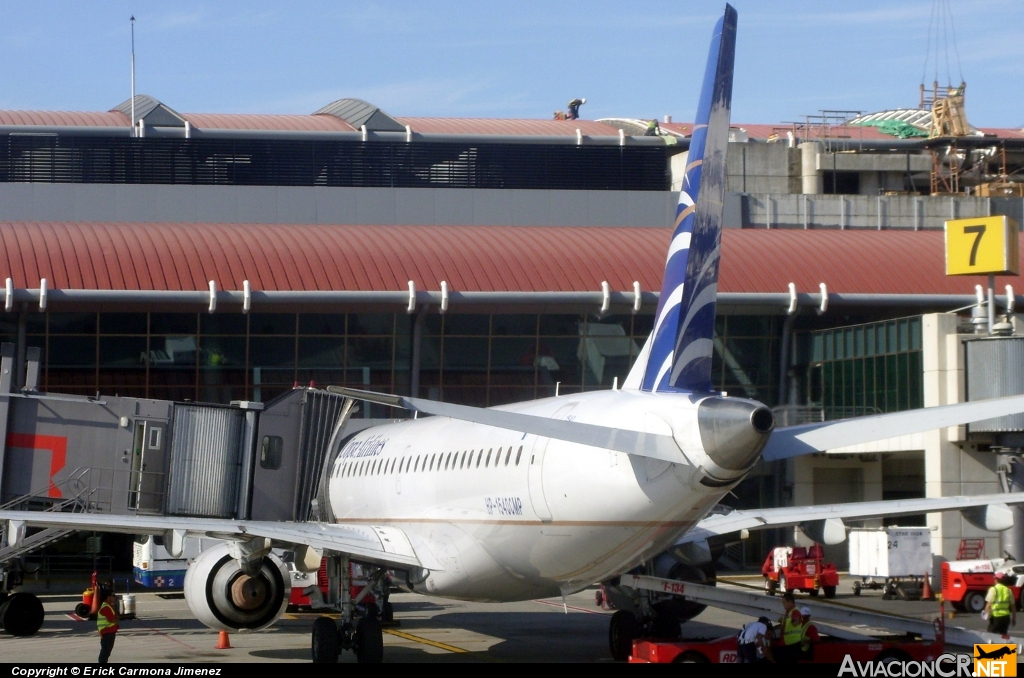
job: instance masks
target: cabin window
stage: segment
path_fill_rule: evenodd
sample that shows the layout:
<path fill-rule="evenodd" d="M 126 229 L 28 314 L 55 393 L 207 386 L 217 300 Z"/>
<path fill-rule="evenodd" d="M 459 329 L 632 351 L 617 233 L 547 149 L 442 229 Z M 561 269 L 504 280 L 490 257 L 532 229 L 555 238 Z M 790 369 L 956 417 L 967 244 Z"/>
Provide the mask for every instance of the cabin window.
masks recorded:
<path fill-rule="evenodd" d="M 448 470 L 449 467 L 449 463 L 451 459 L 451 453 L 448 453 L 444 463 L 444 470 Z"/>
<path fill-rule="evenodd" d="M 495 466 L 496 468 L 500 466 L 501 457 L 503 449 L 504 448 L 499 448 L 495 456 Z"/>
<path fill-rule="evenodd" d="M 428 470 L 431 471 L 433 470 L 434 463 L 436 456 L 436 454 L 431 456 L 429 468 Z"/>
<path fill-rule="evenodd" d="M 368 463 L 364 460 L 365 461 L 360 462 L 358 474 L 361 478 L 363 476 L 366 470 L 367 464 Z"/>
<path fill-rule="evenodd" d="M 419 469 L 420 457 L 418 454 L 415 461 L 414 471 L 418 471 Z"/>
<path fill-rule="evenodd" d="M 467 451 L 464 451 L 460 462 L 460 467 L 459 465 L 460 470 L 464 468 L 467 459 L 468 453 Z"/>
<path fill-rule="evenodd" d="M 507 451 L 504 464 L 506 467 L 509 465 L 510 459 L 511 459 L 512 447 L 510 446 Z"/>
<path fill-rule="evenodd" d="M 519 465 L 523 450 L 523 445 L 518 448 L 515 464 L 517 466 Z"/>
<path fill-rule="evenodd" d="M 260 464 L 262 468 L 270 470 L 276 470 L 281 467 L 283 452 L 283 438 L 278 436 L 264 436 L 262 440 L 260 459 Z"/>
<path fill-rule="evenodd" d="M 489 449 L 487 454 L 486 461 L 484 465 L 486 467 L 488 467 L 490 462 L 491 456 L 493 450 Z"/>
<path fill-rule="evenodd" d="M 471 450 L 469 456 L 468 463 L 468 467 L 471 467 L 473 463 L 473 459 L 475 451 Z M 479 464 L 479 459 L 478 457 L 477 464 L 478 466 Z"/>

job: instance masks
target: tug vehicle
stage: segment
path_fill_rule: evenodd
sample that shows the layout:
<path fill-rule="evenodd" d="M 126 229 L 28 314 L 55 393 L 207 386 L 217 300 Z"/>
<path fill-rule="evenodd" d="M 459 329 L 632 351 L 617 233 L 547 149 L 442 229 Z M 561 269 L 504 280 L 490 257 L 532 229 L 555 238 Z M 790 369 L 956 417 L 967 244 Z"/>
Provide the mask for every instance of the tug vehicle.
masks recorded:
<path fill-rule="evenodd" d="M 1024 608 L 1024 601 L 1021 596 L 1024 585 L 1024 565 L 1009 563 L 1003 559 L 976 559 L 944 562 L 941 566 L 941 589 L 943 600 L 950 603 L 956 611 L 977 614 L 984 610 L 986 592 L 993 586 L 997 579 L 1008 573 L 1016 577 L 1016 583 L 1009 585 L 1018 609 Z"/>
<path fill-rule="evenodd" d="M 838 573 L 834 564 L 825 562 L 822 546 L 815 543 L 812 547 L 776 547 L 767 557 L 762 567 L 762 572 L 766 594 L 771 596 L 789 591 L 799 591 L 808 593 L 812 596 L 819 596 L 819 590 L 824 592 L 826 598 L 834 598 L 839 579 Z"/>

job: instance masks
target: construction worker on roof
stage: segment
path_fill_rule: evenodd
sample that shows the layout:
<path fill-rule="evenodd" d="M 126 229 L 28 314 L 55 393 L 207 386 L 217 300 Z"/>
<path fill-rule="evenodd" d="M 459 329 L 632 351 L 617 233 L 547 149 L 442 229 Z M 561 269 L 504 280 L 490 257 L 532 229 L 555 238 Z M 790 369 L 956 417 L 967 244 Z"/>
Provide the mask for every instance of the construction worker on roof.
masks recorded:
<path fill-rule="evenodd" d="M 1008 585 L 1014 583 L 1015 579 L 1011 574 L 1007 573 L 996 580 L 995 584 L 989 589 L 986 595 L 986 605 L 983 612 L 983 617 L 988 619 L 988 632 L 1008 636 L 1009 625 L 1016 625 L 1016 608 L 1013 593 Z"/>
<path fill-rule="evenodd" d="M 586 103 L 586 98 L 576 98 L 569 102 L 567 118 L 570 120 L 574 120 L 579 118 L 579 107 Z"/>
<path fill-rule="evenodd" d="M 660 127 L 658 121 L 655 119 L 653 119 L 648 122 L 644 135 L 645 136 L 655 136 L 659 135 L 660 131 Z"/>
<path fill-rule="evenodd" d="M 98 660 L 98 664 L 107 664 L 119 629 L 119 617 L 115 608 L 116 602 L 116 597 L 111 589 L 100 588 L 98 592 L 103 601 L 97 613 L 97 628 L 100 635 L 101 647 Z"/>

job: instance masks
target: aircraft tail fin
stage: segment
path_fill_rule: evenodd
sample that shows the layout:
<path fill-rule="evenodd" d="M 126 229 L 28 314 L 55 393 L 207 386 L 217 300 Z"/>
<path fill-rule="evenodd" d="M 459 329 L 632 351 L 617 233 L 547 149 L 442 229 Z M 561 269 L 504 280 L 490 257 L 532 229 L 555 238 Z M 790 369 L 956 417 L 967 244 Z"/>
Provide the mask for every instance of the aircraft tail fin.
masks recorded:
<path fill-rule="evenodd" d="M 712 391 L 711 367 L 723 209 L 726 186 L 726 155 L 729 131 L 737 17 L 735 9 L 727 4 L 724 15 L 715 28 L 703 82 L 671 244 L 669 248 L 657 313 L 646 364 L 636 366 L 644 371 L 640 389 L 647 391 L 706 392 Z"/>

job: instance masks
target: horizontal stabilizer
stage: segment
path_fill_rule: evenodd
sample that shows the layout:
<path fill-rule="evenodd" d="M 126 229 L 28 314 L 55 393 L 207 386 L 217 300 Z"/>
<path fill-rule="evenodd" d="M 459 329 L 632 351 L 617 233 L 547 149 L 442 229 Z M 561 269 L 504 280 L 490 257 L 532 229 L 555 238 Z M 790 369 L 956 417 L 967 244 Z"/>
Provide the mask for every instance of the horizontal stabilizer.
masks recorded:
<path fill-rule="evenodd" d="M 330 386 L 327 390 L 347 397 L 422 413 L 439 416 L 581 444 L 674 463 L 681 463 L 686 460 L 674 439 L 669 436 L 511 412 L 444 403 L 416 398 L 376 393 L 354 389 Z"/>
<path fill-rule="evenodd" d="M 1024 412 L 1024 396 L 1006 397 L 876 415 L 776 429 L 767 443 L 762 456 L 767 461 L 782 459 L 946 427 L 959 425 Z"/>
<path fill-rule="evenodd" d="M 967 512 L 973 508 L 991 505 L 1006 505 L 1024 504 L 1024 492 L 961 496 L 846 503 L 840 504 L 800 506 L 736 510 L 727 513 L 710 515 L 699 522 L 694 529 L 682 536 L 677 544 L 703 539 L 709 539 L 746 530 L 756 530 L 803 525 L 816 521 L 839 520 L 847 522 L 881 518 L 892 518 L 927 513 L 957 510 Z"/>

